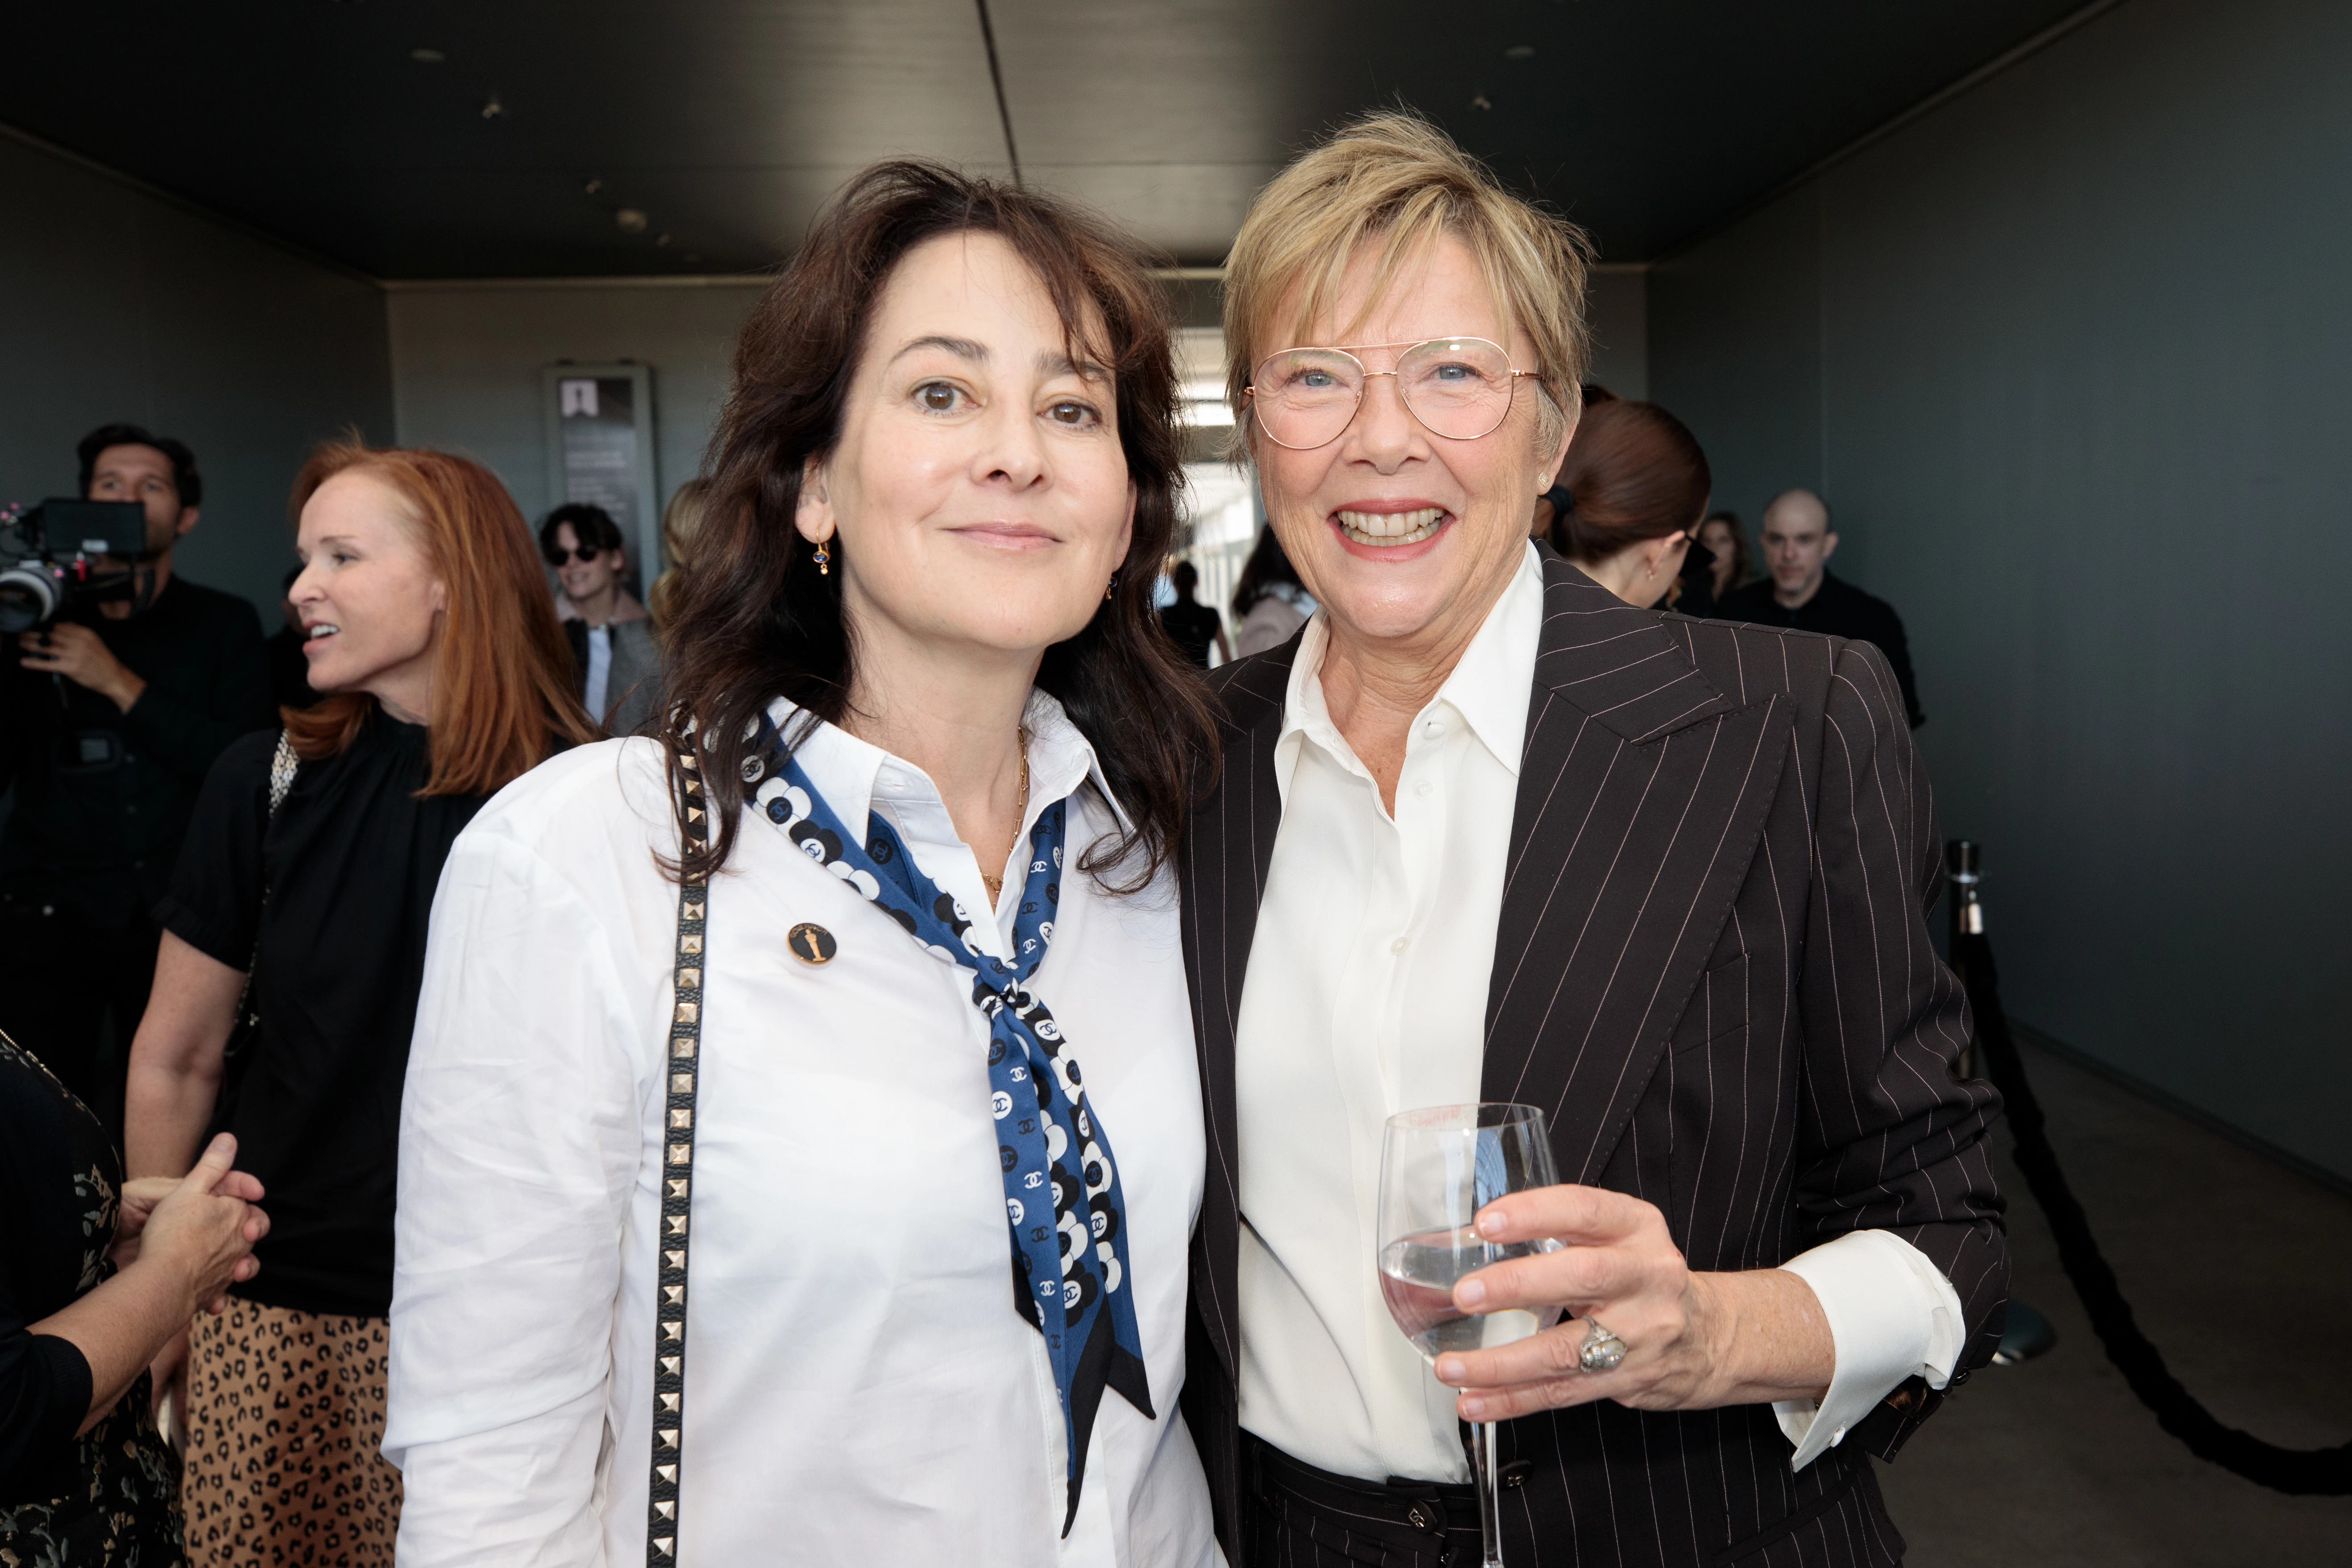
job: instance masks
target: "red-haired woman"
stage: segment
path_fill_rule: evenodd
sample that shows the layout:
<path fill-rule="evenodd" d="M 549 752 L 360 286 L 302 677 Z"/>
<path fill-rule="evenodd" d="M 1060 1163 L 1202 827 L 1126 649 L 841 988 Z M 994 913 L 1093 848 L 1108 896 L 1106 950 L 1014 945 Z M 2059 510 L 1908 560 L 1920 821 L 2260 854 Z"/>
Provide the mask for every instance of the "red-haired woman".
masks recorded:
<path fill-rule="evenodd" d="M 332 443 L 315 453 L 292 491 L 304 569 L 289 593 L 305 627 L 310 681 L 327 700 L 230 747 L 207 778 L 160 922 L 164 928 L 154 994 L 132 1047 L 126 1153 L 132 1175 L 178 1175 L 191 1166 L 209 1124 L 237 1134 L 242 1163 L 268 1187 L 274 1225 L 258 1275 L 193 1333 L 184 1500 L 189 1561 L 229 1565 L 300 1561 L 391 1563 L 400 1480 L 378 1452 L 383 1425 L 398 1117 L 432 898 L 451 843 L 491 795 L 561 747 L 594 733 L 572 693 L 570 660 L 525 520 L 497 479 L 477 464 L 441 453 Z M 242 994 L 252 1023 L 228 1059 Z"/>

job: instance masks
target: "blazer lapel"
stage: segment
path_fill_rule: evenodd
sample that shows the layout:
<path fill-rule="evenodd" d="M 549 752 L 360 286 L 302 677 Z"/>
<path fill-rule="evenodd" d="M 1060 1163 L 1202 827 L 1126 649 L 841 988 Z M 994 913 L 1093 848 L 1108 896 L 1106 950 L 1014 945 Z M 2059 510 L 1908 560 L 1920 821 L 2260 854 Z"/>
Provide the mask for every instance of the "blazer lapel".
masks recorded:
<path fill-rule="evenodd" d="M 1782 698 L 1740 707 L 1708 683 L 1659 615 L 1628 605 L 1546 551 L 1546 615 L 1536 667 L 1487 1007 L 1482 1098 L 1543 1107 L 1564 1181 L 1591 1183 L 1606 1164 L 1699 977 L 1748 868 L 1780 776 L 1793 710 Z"/>
<path fill-rule="evenodd" d="M 1182 891 L 1181 927 L 1203 1098 L 1207 1158 L 1202 1208 L 1194 1237 L 1192 1285 L 1200 1321 L 1221 1359 L 1227 1382 L 1237 1375 L 1240 1329 L 1237 1304 L 1238 1237 L 1238 1148 L 1234 1063 L 1237 1021 L 1257 915 L 1280 823 L 1281 799 L 1274 764 L 1288 681 L 1299 638 L 1237 667 L 1234 677 L 1218 683 L 1224 755 L 1216 786 L 1194 809 L 1180 865 Z"/>

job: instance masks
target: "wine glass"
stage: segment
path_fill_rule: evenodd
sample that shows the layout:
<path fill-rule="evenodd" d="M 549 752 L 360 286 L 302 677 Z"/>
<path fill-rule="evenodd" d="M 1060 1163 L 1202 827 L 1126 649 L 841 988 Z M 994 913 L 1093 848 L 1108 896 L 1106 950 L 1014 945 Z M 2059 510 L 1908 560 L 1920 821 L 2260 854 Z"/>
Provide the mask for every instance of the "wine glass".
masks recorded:
<path fill-rule="evenodd" d="M 1482 1314 L 1465 1313 L 1453 1303 L 1452 1288 L 1464 1276 L 1499 1260 L 1559 1250 L 1563 1244 L 1550 1237 L 1494 1245 L 1481 1238 L 1473 1226 L 1477 1211 L 1506 1194 L 1558 1184 L 1544 1114 L 1536 1107 L 1500 1102 L 1426 1108 L 1391 1116 L 1384 1128 L 1379 1211 L 1379 1270 L 1383 1300 L 1402 1331 L 1431 1363 L 1444 1352 L 1501 1346 L 1531 1336 L 1557 1321 L 1559 1309 L 1507 1309 Z M 1502 1568 L 1494 1424 L 1473 1425 L 1473 1450 L 1481 1518 L 1484 1568 Z"/>

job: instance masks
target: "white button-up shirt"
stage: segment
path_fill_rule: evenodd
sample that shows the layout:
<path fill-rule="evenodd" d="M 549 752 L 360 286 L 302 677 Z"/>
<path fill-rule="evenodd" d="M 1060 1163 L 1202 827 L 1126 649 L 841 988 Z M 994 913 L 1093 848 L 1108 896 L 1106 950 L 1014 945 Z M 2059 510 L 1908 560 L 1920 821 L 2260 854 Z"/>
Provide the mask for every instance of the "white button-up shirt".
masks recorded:
<path fill-rule="evenodd" d="M 678 1556 L 688 1566 L 778 1562 L 1203 1565 L 1216 1562 L 1205 1481 L 1181 1416 L 1187 1242 L 1201 1194 L 1205 1144 L 1171 878 L 1120 899 L 1077 874 L 1066 880 L 1052 946 L 1033 982 L 1070 1037 L 1121 1168 L 1135 1297 L 1156 1421 L 1108 1393 L 1094 1425 L 1078 1518 L 1065 1540 L 1065 1423 L 1040 1334 L 1018 1314 L 985 1058 L 989 1036 L 968 971 L 924 951 L 885 914 L 747 809 L 734 855 L 709 889 L 696 1155 Z M 455 844 L 439 889 L 403 1109 L 387 1454 L 406 1476 L 398 1553 L 404 1565 L 643 1563 L 650 1449 L 658 1170 L 677 892 L 655 862 L 677 848 L 658 748 L 639 739 L 577 748 L 501 791 Z M 923 772 L 832 726 L 819 727 L 797 758 L 845 825 L 887 816 L 921 869 L 971 910 L 988 909 L 978 866 Z M 1051 698 L 1032 696 L 1030 820 L 1066 795 L 1072 856 L 1115 826 L 1090 747 Z M 1004 895 L 973 935 L 1007 955 L 1024 868 L 1008 860 Z M 795 957 L 785 938 L 803 921 L 832 932 L 838 953 L 820 968 Z"/>
<path fill-rule="evenodd" d="M 1441 689 L 1412 723 L 1391 814 L 1373 778 L 1328 716 L 1319 677 L 1328 635 L 1322 614 L 1309 623 L 1292 671 L 1274 762 L 1284 805 L 1239 1012 L 1235 1049 L 1241 1215 L 1239 1396 L 1243 1426 L 1297 1458 L 1341 1475 L 1467 1480 L 1454 1400 L 1389 1317 L 1376 1278 L 1378 1178 L 1384 1121 L 1400 1110 L 1479 1100 L 1486 1010 L 1543 605 L 1541 561 L 1530 545 L 1522 566 Z M 1961 1349 L 1959 1301 L 1948 1282 L 1915 1247 L 1886 1232 L 1863 1232 L 1831 1242 L 1789 1263 L 1819 1294 L 1839 1351 L 1836 1376 L 1817 1416 L 1810 1402 L 1778 1407 L 1801 1466 L 1915 1372 L 1943 1386 Z"/>
<path fill-rule="evenodd" d="M 590 714 L 600 716 L 605 714 L 613 653 L 611 626 L 607 624 L 589 627 L 587 636 L 588 661 L 583 702 Z"/>

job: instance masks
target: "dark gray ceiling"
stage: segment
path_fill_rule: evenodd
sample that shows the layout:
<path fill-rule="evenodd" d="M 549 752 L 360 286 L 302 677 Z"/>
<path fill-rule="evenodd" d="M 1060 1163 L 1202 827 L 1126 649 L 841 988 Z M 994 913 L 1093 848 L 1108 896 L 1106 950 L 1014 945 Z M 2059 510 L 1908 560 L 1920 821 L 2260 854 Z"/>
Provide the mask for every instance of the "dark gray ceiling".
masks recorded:
<path fill-rule="evenodd" d="M 101 5 L 26 2 L 0 14 L 0 121 L 382 278 L 707 273 L 761 268 L 788 250 L 828 191 L 876 157 L 916 152 L 992 173 L 1011 167 L 977 0 L 255 0 L 227 7 L 131 0 Z M 1514 181 L 1591 227 L 1608 261 L 1642 260 L 1709 226 L 1831 152 L 2079 8 L 2081 0 L 988 0 L 1013 138 L 1024 178 L 1093 201 L 1183 263 L 1215 263 L 1256 187 L 1306 139 L 1350 110 L 1401 100 L 1425 110 Z M 623 231 L 621 208 L 647 215 L 643 232 Z"/>

